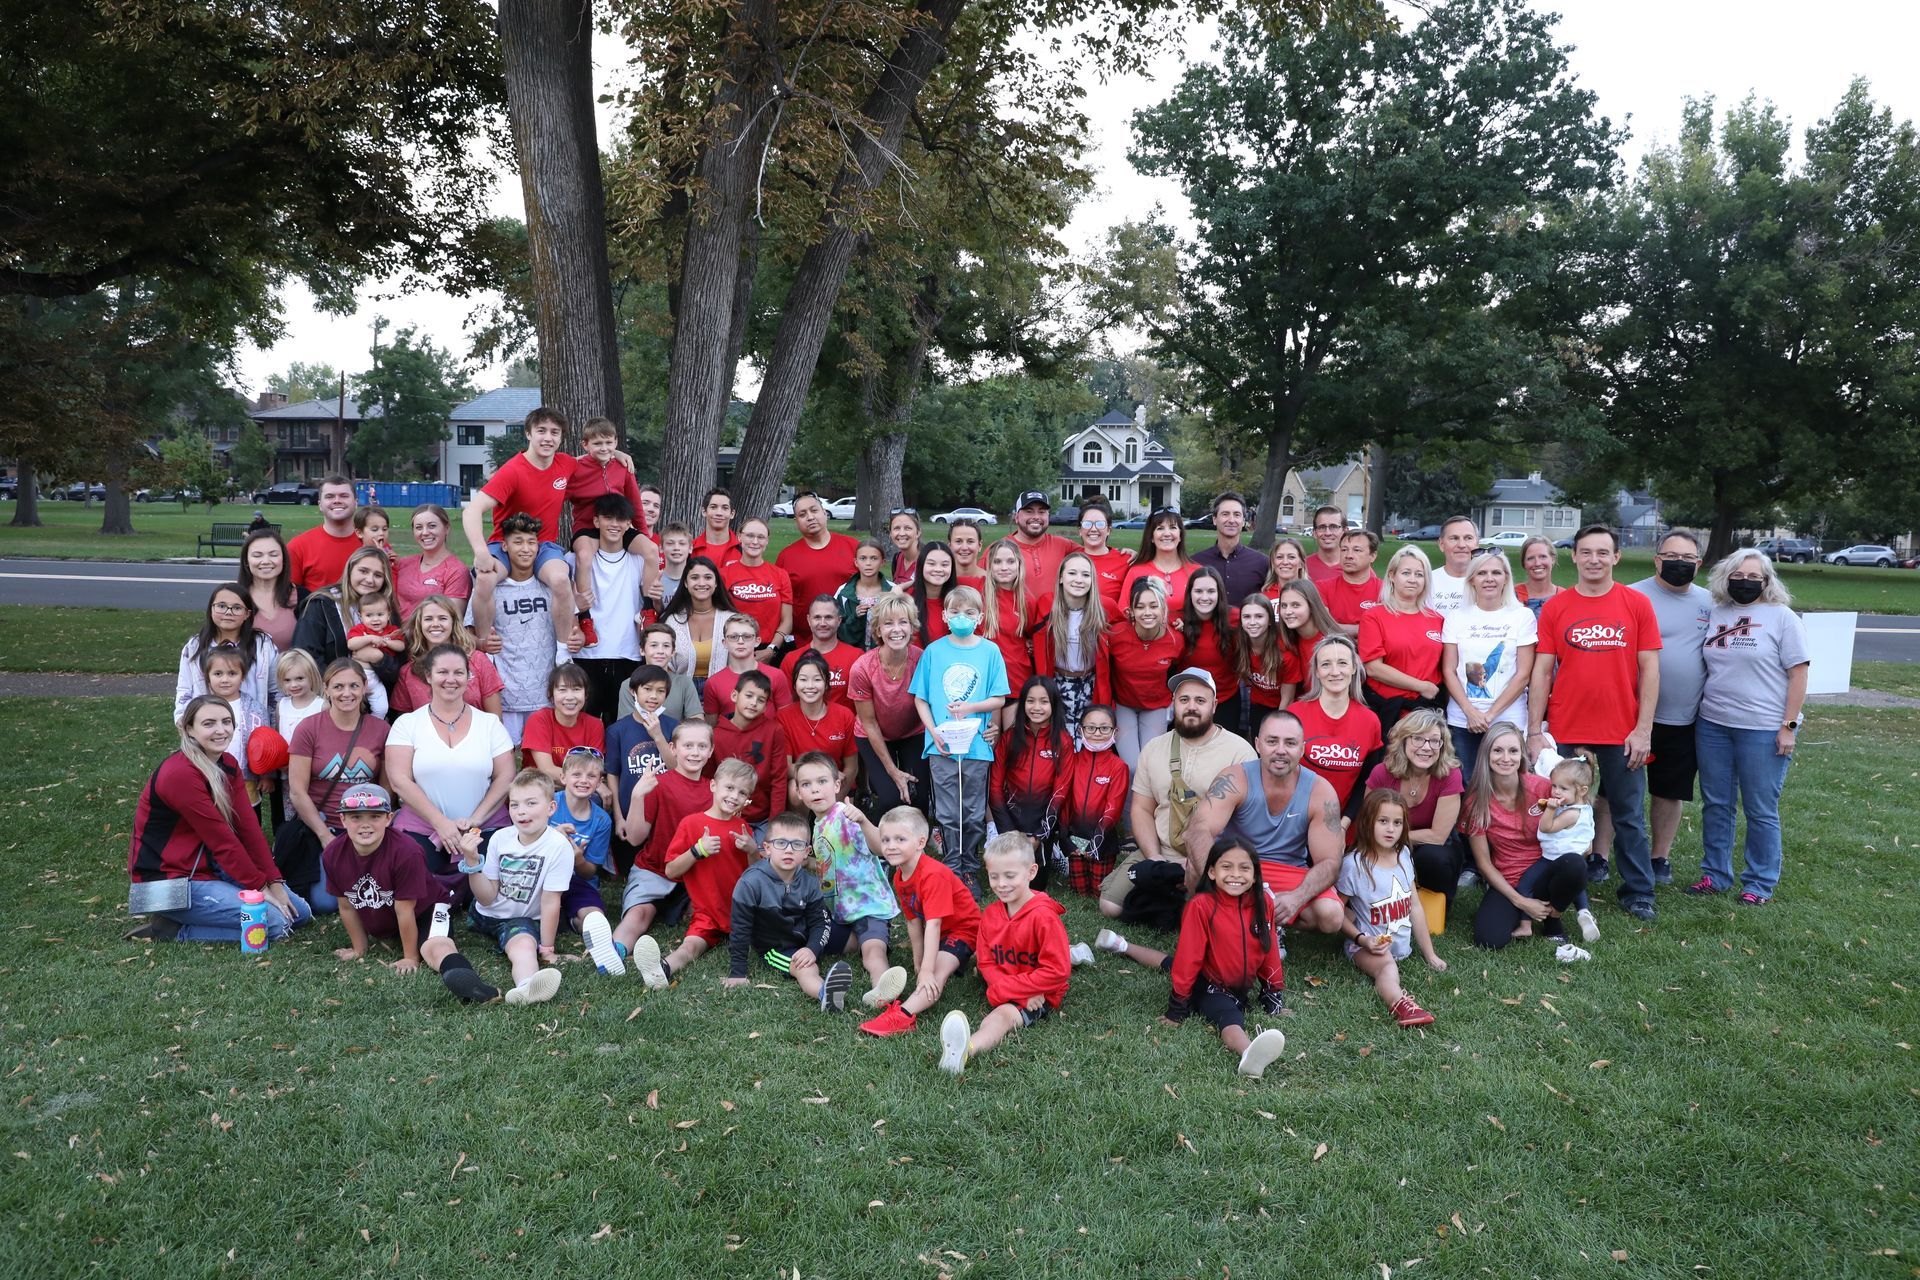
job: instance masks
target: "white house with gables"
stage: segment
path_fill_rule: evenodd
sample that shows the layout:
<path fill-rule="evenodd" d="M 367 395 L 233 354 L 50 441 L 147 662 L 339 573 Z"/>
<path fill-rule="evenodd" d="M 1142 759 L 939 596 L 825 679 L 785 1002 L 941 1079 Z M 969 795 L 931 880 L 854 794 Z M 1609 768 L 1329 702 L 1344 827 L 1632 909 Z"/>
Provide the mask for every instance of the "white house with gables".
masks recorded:
<path fill-rule="evenodd" d="M 1503 532 L 1518 532 L 1546 537 L 1556 542 L 1575 533 L 1581 523 L 1581 509 L 1566 502 L 1562 493 L 1536 471 L 1523 478 L 1498 478 L 1477 513 L 1482 537 L 1487 538 Z"/>
<path fill-rule="evenodd" d="M 1078 504 L 1084 497 L 1105 496 L 1117 516 L 1141 514 L 1163 506 L 1180 507 L 1182 478 L 1175 472 L 1172 450 L 1145 430 L 1143 406 L 1132 417 L 1116 410 L 1067 438 L 1060 448 L 1061 468 L 1058 497 L 1062 504 Z"/>

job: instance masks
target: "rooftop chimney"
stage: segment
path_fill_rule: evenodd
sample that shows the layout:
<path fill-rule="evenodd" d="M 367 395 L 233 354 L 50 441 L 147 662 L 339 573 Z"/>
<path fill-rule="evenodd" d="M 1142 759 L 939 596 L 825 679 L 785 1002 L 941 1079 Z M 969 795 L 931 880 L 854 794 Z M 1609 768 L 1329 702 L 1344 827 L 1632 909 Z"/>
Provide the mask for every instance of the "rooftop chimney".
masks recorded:
<path fill-rule="evenodd" d="M 272 391 L 261 392 L 255 407 L 257 411 L 264 411 L 284 407 L 288 404 L 288 396 L 284 393 Z"/>

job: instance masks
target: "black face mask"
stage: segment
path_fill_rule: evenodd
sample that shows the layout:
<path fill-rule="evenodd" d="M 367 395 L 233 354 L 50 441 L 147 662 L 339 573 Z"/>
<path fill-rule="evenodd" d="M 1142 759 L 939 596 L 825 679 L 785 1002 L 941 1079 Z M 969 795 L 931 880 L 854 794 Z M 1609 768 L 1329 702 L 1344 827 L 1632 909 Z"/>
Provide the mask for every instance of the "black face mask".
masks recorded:
<path fill-rule="evenodd" d="M 1688 585 L 1694 580 L 1697 572 L 1697 566 L 1691 562 L 1674 560 L 1661 561 L 1658 572 L 1661 579 L 1672 586 L 1681 587 Z"/>
<path fill-rule="evenodd" d="M 1763 581 L 1746 579 L 1729 579 L 1726 584 L 1729 597 L 1736 603 L 1744 605 L 1755 603 L 1761 596 L 1765 585 Z"/>

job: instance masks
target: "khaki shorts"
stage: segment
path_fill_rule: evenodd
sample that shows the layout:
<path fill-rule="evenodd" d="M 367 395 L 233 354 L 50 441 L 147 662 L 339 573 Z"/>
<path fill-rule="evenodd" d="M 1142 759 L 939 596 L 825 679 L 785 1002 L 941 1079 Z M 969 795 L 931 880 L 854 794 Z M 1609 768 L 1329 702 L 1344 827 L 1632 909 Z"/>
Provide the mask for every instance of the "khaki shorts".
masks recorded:
<path fill-rule="evenodd" d="M 1136 849 L 1129 852 L 1101 882 L 1099 890 L 1099 900 L 1122 906 L 1134 885 L 1129 872 L 1138 863 L 1149 860 Z M 1159 859 L 1163 861 L 1176 861 L 1184 867 L 1185 859 Z"/>

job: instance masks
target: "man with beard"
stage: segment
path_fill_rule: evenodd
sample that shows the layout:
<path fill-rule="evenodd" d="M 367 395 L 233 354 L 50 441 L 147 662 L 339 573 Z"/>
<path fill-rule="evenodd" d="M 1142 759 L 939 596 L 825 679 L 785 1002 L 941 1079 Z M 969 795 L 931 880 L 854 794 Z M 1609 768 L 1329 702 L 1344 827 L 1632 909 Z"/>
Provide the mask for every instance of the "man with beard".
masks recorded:
<path fill-rule="evenodd" d="M 1703 548 L 1697 536 L 1685 530 L 1672 530 L 1661 540 L 1654 558 L 1656 575 L 1631 585 L 1650 599 L 1660 630 L 1659 687 L 1645 772 L 1650 801 L 1651 864 L 1655 885 L 1672 883 L 1670 855 L 1685 804 L 1695 799 L 1696 760 L 1695 727 L 1705 682 L 1704 645 L 1714 598 L 1694 581 L 1703 561 Z M 1605 857 L 1597 843 L 1593 854 Z"/>
<path fill-rule="evenodd" d="M 1049 527 L 1051 512 L 1050 500 L 1043 491 L 1026 491 L 1021 495 L 1014 517 L 1016 528 L 1012 540 L 1024 559 L 1028 590 L 1030 594 L 1051 593 L 1055 588 L 1059 566 L 1066 555 L 1077 548 L 1068 539 L 1051 533 Z"/>
<path fill-rule="evenodd" d="M 1144 861 L 1186 862 L 1185 832 L 1190 817 L 1216 776 L 1256 757 L 1251 743 L 1214 723 L 1216 692 L 1211 675 L 1202 668 L 1190 667 L 1174 673 L 1167 682 L 1172 693 L 1171 729 L 1143 744 L 1133 776 L 1130 820 L 1135 847 L 1101 883 L 1099 908 L 1107 918 L 1118 918 L 1133 883 L 1132 868 Z"/>
<path fill-rule="evenodd" d="M 1285 925 L 1333 934 L 1342 933 L 1344 908 L 1334 885 L 1340 869 L 1345 840 L 1340 803 L 1331 784 L 1301 765 L 1305 743 L 1301 722 L 1288 710 L 1269 711 L 1260 727 L 1256 746 L 1258 759 L 1221 771 L 1190 818 L 1185 831 L 1189 892 L 1197 884 L 1214 842 L 1229 829 L 1257 854 L 1276 920 Z"/>

